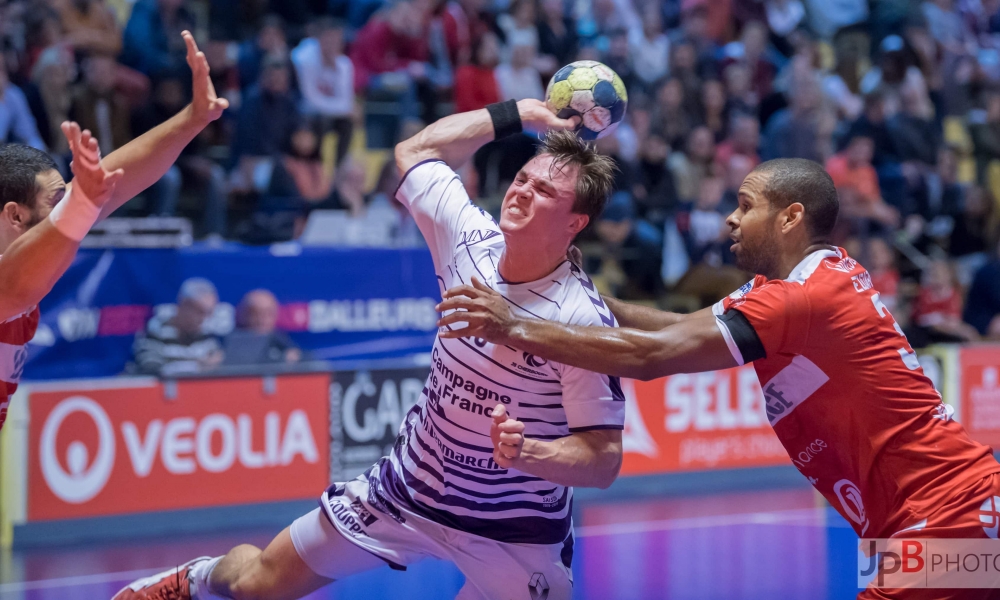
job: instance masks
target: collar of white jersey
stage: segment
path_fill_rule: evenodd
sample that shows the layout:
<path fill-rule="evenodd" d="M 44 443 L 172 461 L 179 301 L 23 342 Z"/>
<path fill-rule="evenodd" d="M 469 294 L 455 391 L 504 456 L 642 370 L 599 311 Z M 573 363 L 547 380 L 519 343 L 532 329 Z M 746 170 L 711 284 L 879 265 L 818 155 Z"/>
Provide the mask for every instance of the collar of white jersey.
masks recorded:
<path fill-rule="evenodd" d="M 814 251 L 808 255 L 794 267 L 786 281 L 799 283 L 804 285 L 806 281 L 826 258 L 843 258 L 843 255 L 837 247 L 833 249 L 822 249 Z"/>

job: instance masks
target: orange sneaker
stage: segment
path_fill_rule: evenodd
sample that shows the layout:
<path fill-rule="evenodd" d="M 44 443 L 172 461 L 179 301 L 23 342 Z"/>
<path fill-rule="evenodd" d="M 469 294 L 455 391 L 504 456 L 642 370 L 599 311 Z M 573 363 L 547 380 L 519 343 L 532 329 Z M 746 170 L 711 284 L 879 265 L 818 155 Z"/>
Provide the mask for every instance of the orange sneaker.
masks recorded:
<path fill-rule="evenodd" d="M 118 592 L 111 600 L 191 600 L 190 582 L 188 576 L 190 568 L 196 563 L 206 560 L 210 560 L 210 557 L 200 557 L 173 569 L 154 575 L 136 580 Z"/>

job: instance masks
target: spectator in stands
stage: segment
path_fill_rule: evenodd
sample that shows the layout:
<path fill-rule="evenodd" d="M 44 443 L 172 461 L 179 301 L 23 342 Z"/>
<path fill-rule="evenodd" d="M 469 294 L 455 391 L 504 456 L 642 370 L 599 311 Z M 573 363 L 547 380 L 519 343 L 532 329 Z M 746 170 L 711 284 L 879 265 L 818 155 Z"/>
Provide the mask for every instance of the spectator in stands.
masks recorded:
<path fill-rule="evenodd" d="M 712 131 L 716 141 L 723 141 L 727 135 L 728 125 L 725 112 L 726 108 L 726 99 L 724 85 L 719 80 L 705 80 L 702 85 L 701 106 L 701 123 Z"/>
<path fill-rule="evenodd" d="M 227 223 L 228 199 L 226 192 L 226 177 L 224 169 L 217 163 L 205 156 L 204 133 L 186 146 L 178 158 L 162 178 L 147 191 L 151 201 L 150 213 L 160 216 L 176 216 L 184 187 L 197 190 L 198 209 L 202 214 L 202 232 L 216 241 L 226 233 Z M 184 82 L 175 78 L 160 79 L 154 89 L 153 101 L 148 106 L 134 114 L 133 123 L 134 133 L 140 135 L 162 123 L 182 109 L 188 103 Z M 268 124 L 266 120 L 259 123 L 257 127 L 266 128 Z M 277 118 L 273 115 L 268 115 L 268 119 Z"/>
<path fill-rule="evenodd" d="M 768 121 L 765 130 L 761 157 L 765 160 L 777 158 L 804 158 L 823 163 L 823 158 L 820 152 L 821 140 L 818 135 L 819 116 L 822 98 L 818 83 L 811 72 L 793 74 L 789 95 L 790 106 L 773 114 Z"/>
<path fill-rule="evenodd" d="M 688 136 L 685 152 L 673 152 L 668 159 L 668 165 L 672 173 L 676 187 L 679 201 L 692 202 L 699 197 L 701 184 L 704 179 L 713 175 L 713 168 L 715 152 L 714 136 L 708 128 L 702 126 L 692 130 Z"/>
<path fill-rule="evenodd" d="M 287 57 L 288 51 L 284 22 L 279 15 L 267 15 L 264 19 L 260 29 L 254 37 L 240 44 L 238 50 L 237 66 L 240 82 L 240 88 L 245 92 L 257 83 L 265 57 L 272 56 L 279 58 Z"/>
<path fill-rule="evenodd" d="M 727 96 L 727 113 L 731 115 L 740 113 L 756 116 L 760 99 L 752 88 L 750 71 L 747 66 L 740 63 L 732 63 L 723 70 L 723 79 L 725 84 Z"/>
<path fill-rule="evenodd" d="M 1000 133 L 1000 91 L 991 90 L 983 94 L 984 113 L 985 119 L 980 122 L 974 122 L 970 124 L 969 131 L 973 141 L 978 174 L 980 178 L 986 178 L 995 179 L 994 172 L 1000 173 Z M 992 192 L 996 195 L 996 187 L 989 181 Z M 997 165 L 991 168 L 991 164 Z"/>
<path fill-rule="evenodd" d="M 155 315 L 147 324 L 145 330 L 138 334 L 134 346 L 134 358 L 136 367 L 141 373 L 163 376 L 171 376 L 212 370 L 222 362 L 223 352 L 217 338 L 206 330 L 206 323 L 213 314 L 218 303 L 218 296 L 215 286 L 208 280 L 201 278 L 192 278 L 183 282 L 179 291 L 175 310 Z"/>
<path fill-rule="evenodd" d="M 295 127 L 288 138 L 281 160 L 276 162 L 269 186 L 268 195 L 277 198 L 295 198 L 305 202 L 306 206 L 322 203 L 330 199 L 333 188 L 333 178 L 324 167 L 321 157 L 319 134 L 309 121 L 304 120 Z"/>
<path fill-rule="evenodd" d="M 132 139 L 131 122 L 131 111 L 127 99 L 115 91 L 115 60 L 109 56 L 98 54 L 85 59 L 83 67 L 83 83 L 74 94 L 70 111 L 71 118 L 80 124 L 81 128 L 90 130 L 98 139 L 102 154 L 106 155 L 125 144 Z"/>
<path fill-rule="evenodd" d="M 898 289 L 901 277 L 896 265 L 894 252 L 892 246 L 882 237 L 873 237 L 868 240 L 867 247 L 867 258 L 865 264 L 871 276 L 874 289 L 880 293 L 880 298 L 889 310 L 894 310 L 897 304 Z"/>
<path fill-rule="evenodd" d="M 645 91 L 652 91 L 661 80 L 669 74 L 670 41 L 664 30 L 662 13 L 659 7 L 655 3 L 647 4 L 643 13 L 642 28 L 638 31 L 632 31 L 629 35 L 629 43 L 632 61 L 637 79 Z"/>
<path fill-rule="evenodd" d="M 50 151 L 59 155 L 67 155 L 69 151 L 68 144 L 60 129 L 61 123 L 69 118 L 69 112 L 72 100 L 70 85 L 76 71 L 76 67 L 73 55 L 67 47 L 57 45 L 49 48 L 42 52 L 31 71 L 31 82 L 23 89 L 41 138 Z"/>
<path fill-rule="evenodd" d="M 442 16 L 442 21 L 449 57 L 453 65 L 460 66 L 470 62 L 475 41 L 488 31 L 489 27 L 483 18 L 482 14 L 487 4 L 486 0 L 449 0 L 446 4 Z"/>
<path fill-rule="evenodd" d="M 549 56 L 558 68 L 573 61 L 578 49 L 578 40 L 575 23 L 571 17 L 567 15 L 565 3 L 561 0 L 541 0 L 541 12 L 537 26 L 539 45 L 539 55 L 544 56 Z"/>
<path fill-rule="evenodd" d="M 456 71 L 454 96 L 456 112 L 465 112 L 484 108 L 489 104 L 499 102 L 501 98 L 497 81 L 494 71 L 499 63 L 500 55 L 500 47 L 498 38 L 493 32 L 487 32 L 477 39 L 475 46 L 471 63 L 459 67 Z"/>
<path fill-rule="evenodd" d="M 715 161 L 722 165 L 728 165 L 730 158 L 737 154 L 748 158 L 754 167 L 761 162 L 758 153 L 760 138 L 759 121 L 750 114 L 742 113 L 734 113 L 730 118 L 729 137 L 716 145 Z"/>
<path fill-rule="evenodd" d="M 981 268 L 975 275 L 972 285 L 969 290 L 963 315 L 963 320 L 975 328 L 981 336 L 1000 342 L 1000 244 L 998 244 L 995 255 L 992 260 Z"/>
<path fill-rule="evenodd" d="M 974 341 L 979 337 L 975 329 L 962 321 L 962 296 L 950 264 L 945 260 L 935 260 L 924 271 L 920 290 L 914 303 L 910 318 L 911 326 L 906 336 L 913 346 L 919 348 L 934 343 L 948 343 Z"/>
<path fill-rule="evenodd" d="M 856 134 L 849 141 L 846 149 L 830 158 L 826 163 L 826 168 L 837 188 L 841 203 L 841 218 L 857 220 L 856 228 L 862 228 L 857 233 L 867 233 L 871 224 L 879 230 L 899 224 L 899 212 L 883 200 L 876 171 L 871 163 L 874 144 L 871 138 Z"/>
<path fill-rule="evenodd" d="M 35 121 L 22 90 L 10 82 L 5 67 L 3 55 L 0 53 L 0 143 L 9 142 L 20 142 L 35 148 L 45 150 L 45 145 L 37 129 Z"/>
<path fill-rule="evenodd" d="M 972 186 L 965 194 L 961 213 L 955 217 L 948 244 L 949 255 L 957 259 L 960 280 L 966 288 L 971 282 L 973 273 L 989 260 L 989 254 L 1000 235 L 993 212 L 993 203 L 988 192 L 979 186 Z"/>
<path fill-rule="evenodd" d="M 922 79 L 911 79 L 904 82 L 900 89 L 900 99 L 901 111 L 888 120 L 888 126 L 901 161 L 905 163 L 913 163 L 916 169 L 923 171 L 933 168 L 937 161 L 939 148 L 942 142 L 940 124 L 935 118 L 935 110 Z"/>
<path fill-rule="evenodd" d="M 355 71 L 355 91 L 390 96 L 400 103 L 400 114 L 403 119 L 417 119 L 420 114 L 417 85 L 428 78 L 428 44 L 419 37 L 423 32 L 423 25 L 418 12 L 410 2 L 402 1 L 376 15 L 356 34 L 350 55 Z"/>
<path fill-rule="evenodd" d="M 639 151 L 638 180 L 633 192 L 639 216 L 661 230 L 665 221 L 676 208 L 678 200 L 672 172 L 668 167 L 669 147 L 664 138 L 655 133 L 645 138 Z"/>
<path fill-rule="evenodd" d="M 616 29 L 610 31 L 607 38 L 608 47 L 598 59 L 614 70 L 621 78 L 627 90 L 637 89 L 640 81 L 635 73 L 629 43 L 629 34 L 627 29 Z"/>
<path fill-rule="evenodd" d="M 306 115 L 318 118 L 321 132 L 333 131 L 338 135 L 336 160 L 338 165 L 347 154 L 353 131 L 354 107 L 354 68 L 350 58 L 343 54 L 344 44 L 344 30 L 342 24 L 330 18 L 323 18 L 317 24 L 316 38 L 306 38 L 291 52 L 291 58 L 294 63 Z"/>
<path fill-rule="evenodd" d="M 540 100 L 544 98 L 544 90 L 541 84 L 541 75 L 533 63 L 536 56 L 536 46 L 530 35 L 525 35 L 521 30 L 512 33 L 508 40 L 509 52 L 509 58 L 502 61 L 495 69 L 495 76 L 502 100 L 511 99 L 519 100 L 531 98 Z"/>
<path fill-rule="evenodd" d="M 695 121 L 691 113 L 685 105 L 684 86 L 678 78 L 671 78 L 662 84 L 657 91 L 656 100 L 650 117 L 652 130 L 657 132 L 664 137 L 672 149 L 678 150 L 682 148 L 688 136 L 695 125 Z"/>
<path fill-rule="evenodd" d="M 236 330 L 225 338 L 225 364 L 257 364 L 294 363 L 302 360 L 302 352 L 286 333 L 277 329 L 279 310 L 279 303 L 272 292 L 262 289 L 257 289 L 249 292 L 241 299 L 236 311 Z"/>
<path fill-rule="evenodd" d="M 124 32 L 122 59 L 124 64 L 135 69 L 156 81 L 166 78 L 180 78 L 186 81 L 188 70 L 186 62 L 186 49 L 180 34 L 183 30 L 195 30 L 195 22 L 193 14 L 184 7 L 184 0 L 139 0 L 134 6 Z"/>
<path fill-rule="evenodd" d="M 291 92 L 291 72 L 287 60 L 277 56 L 269 56 L 264 60 L 259 83 L 249 91 L 239 112 L 233 138 L 232 159 L 237 166 L 236 188 L 244 190 L 263 190 L 267 188 L 274 157 L 281 152 L 300 118 L 294 97 Z"/>
<path fill-rule="evenodd" d="M 64 40 L 76 50 L 90 54 L 99 54 L 115 58 L 122 51 L 122 31 L 111 8 L 102 0 L 50 0 L 50 4 L 58 11 L 64 32 Z"/>

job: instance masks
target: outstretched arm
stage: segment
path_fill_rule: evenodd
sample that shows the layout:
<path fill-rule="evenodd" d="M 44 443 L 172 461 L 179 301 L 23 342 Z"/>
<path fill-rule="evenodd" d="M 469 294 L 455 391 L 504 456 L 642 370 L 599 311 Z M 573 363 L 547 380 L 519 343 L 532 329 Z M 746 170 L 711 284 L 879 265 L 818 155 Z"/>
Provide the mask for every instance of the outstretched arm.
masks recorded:
<path fill-rule="evenodd" d="M 187 60 L 193 75 L 193 101 L 173 117 L 105 157 L 102 162 L 108 170 L 124 169 L 125 174 L 112 197 L 103 208 L 101 218 L 105 217 L 160 179 L 177 159 L 184 148 L 211 122 L 219 118 L 228 105 L 226 98 L 218 98 L 210 78 L 208 62 L 203 52 L 199 50 L 191 33 L 185 30 L 182 34 L 187 46 Z"/>
<path fill-rule="evenodd" d="M 657 331 L 641 331 L 636 329 L 574 326 L 547 321 L 514 317 L 501 296 L 474 278 L 472 286 L 461 286 L 444 292 L 444 300 L 437 308 L 439 312 L 454 311 L 441 318 L 438 327 L 448 327 L 438 335 L 449 338 L 472 336 L 511 346 L 549 360 L 609 375 L 647 380 L 678 373 L 687 373 L 717 370 L 737 366 L 737 362 L 714 316 L 684 319 Z M 467 323 L 465 328 L 453 329 L 449 326 L 458 323 Z"/>
<path fill-rule="evenodd" d="M 96 219 L 101 207 L 106 203 L 123 175 L 121 169 L 110 173 L 100 163 L 97 141 L 87 132 L 81 132 L 77 123 L 64 123 L 62 127 L 73 155 L 71 166 L 76 183 L 48 217 L 33 227 L 22 222 L 19 226 L 30 227 L 6 248 L 0 261 L 0 322 L 32 309 L 47 294 L 73 261 L 81 240 Z M 9 201 L 2 209 L 4 218 L 16 219 L 17 204 Z"/>
<path fill-rule="evenodd" d="M 495 135 L 492 119 L 486 108 L 445 117 L 433 123 L 411 138 L 399 143 L 394 150 L 398 168 L 403 174 L 416 164 L 429 159 L 441 160 L 454 170 L 469 160 L 480 147 L 493 140 Z M 559 119 L 540 100 L 528 99 L 517 102 L 517 107 L 523 126 L 526 130 L 544 133 L 550 130 L 574 129 L 579 122 L 578 116 L 567 120 Z"/>
<path fill-rule="evenodd" d="M 621 327 L 639 329 L 645 331 L 656 331 L 688 319 L 706 318 L 713 315 L 711 306 L 689 314 L 674 313 L 660 310 L 654 308 L 625 302 L 611 297 L 602 297 L 616 318 Z"/>

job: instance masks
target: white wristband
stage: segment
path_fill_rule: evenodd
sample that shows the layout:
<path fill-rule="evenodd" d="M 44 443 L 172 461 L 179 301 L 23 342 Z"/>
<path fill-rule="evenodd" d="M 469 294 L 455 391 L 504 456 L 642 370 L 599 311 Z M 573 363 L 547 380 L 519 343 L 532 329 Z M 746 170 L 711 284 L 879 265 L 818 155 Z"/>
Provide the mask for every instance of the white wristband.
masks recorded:
<path fill-rule="evenodd" d="M 56 205 L 50 213 L 49 218 L 57 230 L 76 242 L 81 242 L 100 217 L 101 209 L 93 204 L 76 185 L 71 185 L 69 194 Z"/>

